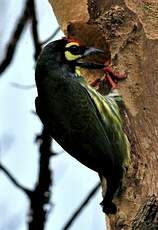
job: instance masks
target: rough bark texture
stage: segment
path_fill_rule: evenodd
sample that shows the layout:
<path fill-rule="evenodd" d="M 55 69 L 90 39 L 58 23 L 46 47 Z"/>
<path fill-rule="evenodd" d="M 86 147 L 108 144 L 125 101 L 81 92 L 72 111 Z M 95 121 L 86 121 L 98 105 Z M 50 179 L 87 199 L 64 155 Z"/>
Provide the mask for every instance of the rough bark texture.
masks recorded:
<path fill-rule="evenodd" d="M 104 49 L 107 52 L 106 59 L 112 58 L 113 66 L 120 70 L 128 71 L 128 79 L 120 84 L 120 93 L 122 94 L 127 110 L 124 114 L 125 127 L 132 146 L 132 161 L 131 166 L 126 177 L 122 196 L 115 200 L 119 207 L 119 211 L 116 215 L 110 216 L 111 229 L 147 229 L 145 228 L 135 228 L 133 224 L 138 211 L 149 196 L 158 196 L 158 107 L 157 103 L 158 89 L 158 0 L 82 0 L 78 1 L 72 0 L 50 0 L 53 9 L 61 28 L 65 33 L 80 39 L 88 45 L 93 45 Z M 153 222 L 155 221 L 157 209 L 153 218 Z M 88 73 L 88 78 L 91 79 L 92 75 Z M 158 229 L 158 226 L 152 229 Z"/>

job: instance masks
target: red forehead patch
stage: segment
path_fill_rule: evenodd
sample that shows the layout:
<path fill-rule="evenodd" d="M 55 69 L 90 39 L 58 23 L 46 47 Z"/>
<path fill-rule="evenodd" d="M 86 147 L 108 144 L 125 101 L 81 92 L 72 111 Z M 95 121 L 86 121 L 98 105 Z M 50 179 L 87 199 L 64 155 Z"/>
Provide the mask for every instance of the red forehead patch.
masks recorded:
<path fill-rule="evenodd" d="M 86 46 L 82 43 L 81 42 L 81 41 L 75 38 L 68 37 L 64 37 L 62 38 L 68 42 L 68 43 L 72 42 L 76 42 L 77 43 L 81 46 L 83 47 Z"/>

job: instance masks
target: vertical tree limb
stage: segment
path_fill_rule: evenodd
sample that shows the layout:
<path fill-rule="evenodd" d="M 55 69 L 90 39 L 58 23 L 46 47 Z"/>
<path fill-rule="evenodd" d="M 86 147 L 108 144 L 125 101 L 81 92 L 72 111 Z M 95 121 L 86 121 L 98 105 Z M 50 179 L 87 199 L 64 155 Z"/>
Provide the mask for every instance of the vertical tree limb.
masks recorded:
<path fill-rule="evenodd" d="M 39 230 L 43 230 L 45 225 L 48 214 L 51 208 L 51 204 L 50 200 L 51 192 L 52 181 L 51 170 L 49 166 L 51 156 L 56 154 L 51 152 L 51 146 L 52 140 L 47 130 L 44 127 L 42 133 L 37 139 L 40 145 L 39 150 L 39 173 L 37 182 L 34 190 L 32 192 L 20 184 L 4 166 L 0 164 L 0 168 L 17 188 L 21 189 L 27 196 L 30 202 L 30 211 L 28 221 L 29 229 L 32 230 L 38 229 Z M 6 54 L 3 60 L 0 64 L 0 74 L 4 72 L 11 62 L 14 56 L 15 51 L 20 38 L 23 31 L 29 19 L 31 23 L 32 32 L 32 36 L 34 44 L 35 51 L 35 55 L 34 57 L 36 61 L 39 54 L 41 50 L 41 45 L 39 38 L 37 27 L 38 22 L 37 21 L 36 8 L 35 4 L 35 0 L 27 0 L 25 4 L 24 9 L 20 17 L 13 33 L 10 40 L 9 45 L 8 43 Z M 60 30 L 55 30 L 54 37 L 56 34 Z"/>
<path fill-rule="evenodd" d="M 49 134 L 48 130 L 44 127 L 41 135 L 37 137 L 37 142 L 38 140 L 40 144 L 39 153 L 40 153 L 39 158 L 39 170 L 38 181 L 32 195 L 30 202 L 29 225 L 29 230 L 36 230 L 34 229 L 42 230 L 44 229 L 48 213 L 49 213 L 51 205 L 50 202 L 52 181 L 51 170 L 49 166 L 51 156 L 53 155 L 51 148 L 52 139 Z M 31 20 L 32 35 L 34 43 L 35 55 L 34 57 L 36 61 L 41 51 L 41 47 L 37 26 L 38 25 L 37 20 L 35 1 L 36 0 L 30 0 L 30 8 L 31 16 L 32 22 Z"/>
<path fill-rule="evenodd" d="M 132 161 L 124 185 L 122 195 L 115 200 L 120 211 L 115 215 L 109 216 L 112 229 L 131 229 L 132 223 L 142 203 L 144 203 L 148 196 L 158 196 L 158 156 L 157 152 L 158 146 L 158 116 L 157 96 L 158 86 L 158 70 L 157 72 L 158 61 L 158 5 L 156 0 L 142 0 L 138 1 L 128 0 L 105 1 L 83 0 L 74 4 L 73 0 L 69 1 L 65 0 L 61 2 L 56 0 L 49 0 L 52 6 L 62 30 L 69 35 L 80 39 L 88 45 L 93 45 L 104 49 L 107 55 L 107 59 L 112 58 L 114 66 L 119 70 L 128 71 L 128 79 L 124 82 L 120 83 L 120 91 L 123 97 L 127 109 L 124 116 L 125 129 L 132 145 L 131 155 Z M 90 80 L 94 80 L 94 74 L 86 72 L 85 76 Z"/>
<path fill-rule="evenodd" d="M 30 202 L 29 225 L 29 230 L 33 230 L 37 229 L 39 230 L 43 230 L 46 222 L 47 216 L 51 208 L 50 200 L 51 192 L 52 181 L 51 170 L 49 165 L 50 161 L 50 157 L 52 156 L 51 148 L 51 144 L 52 140 L 49 134 L 46 129 L 43 129 L 42 135 L 37 137 L 37 140 L 40 144 L 39 153 L 40 151 L 39 173 L 37 182 L 34 190 L 31 197 Z"/>

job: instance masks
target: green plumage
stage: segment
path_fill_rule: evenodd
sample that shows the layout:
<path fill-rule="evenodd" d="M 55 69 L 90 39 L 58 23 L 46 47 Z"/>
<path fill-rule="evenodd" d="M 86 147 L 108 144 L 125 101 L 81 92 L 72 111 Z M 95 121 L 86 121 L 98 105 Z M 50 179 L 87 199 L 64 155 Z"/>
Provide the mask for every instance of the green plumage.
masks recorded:
<path fill-rule="evenodd" d="M 38 93 L 38 97 L 36 99 L 36 110 L 42 122 L 49 131 L 52 137 L 70 154 L 85 165 L 99 173 L 100 177 L 104 176 L 107 181 L 107 190 L 103 202 L 103 210 L 107 213 L 116 213 L 116 208 L 112 201 L 114 195 L 119 188 L 123 177 L 124 169 L 128 166 L 130 158 L 130 146 L 127 137 L 123 131 L 121 118 L 116 100 L 121 100 L 121 98 L 116 91 L 107 96 L 103 96 L 94 89 L 80 76 L 75 73 L 75 67 L 78 62 L 68 62 L 64 56 L 64 52 L 66 41 L 62 40 L 58 40 L 46 46 L 40 56 L 37 63 L 36 70 L 36 81 Z"/>

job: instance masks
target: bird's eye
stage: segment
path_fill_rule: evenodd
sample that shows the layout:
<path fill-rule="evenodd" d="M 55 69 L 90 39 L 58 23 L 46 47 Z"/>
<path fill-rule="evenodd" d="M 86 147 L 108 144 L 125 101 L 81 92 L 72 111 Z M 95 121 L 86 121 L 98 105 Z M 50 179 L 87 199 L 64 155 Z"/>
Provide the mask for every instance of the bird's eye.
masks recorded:
<path fill-rule="evenodd" d="M 80 48 L 81 47 L 74 45 L 70 47 L 69 50 L 72 54 L 80 54 Z"/>

